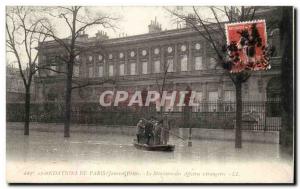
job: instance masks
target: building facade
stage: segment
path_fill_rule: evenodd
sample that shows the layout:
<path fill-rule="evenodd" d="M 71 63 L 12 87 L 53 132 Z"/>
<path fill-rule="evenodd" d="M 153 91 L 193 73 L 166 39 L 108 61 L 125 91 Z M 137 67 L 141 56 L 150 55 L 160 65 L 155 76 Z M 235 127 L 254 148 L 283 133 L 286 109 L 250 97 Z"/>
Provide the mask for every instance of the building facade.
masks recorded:
<path fill-rule="evenodd" d="M 104 90 L 108 88 L 120 89 L 125 89 L 129 91 L 141 90 L 145 89 L 150 90 L 157 90 L 158 85 L 157 83 L 162 77 L 167 64 L 166 85 L 168 90 L 183 90 L 188 86 L 193 90 L 198 92 L 199 101 L 215 101 L 219 100 L 228 101 L 234 101 L 234 85 L 221 66 L 217 64 L 216 55 L 211 45 L 190 27 L 165 31 L 161 31 L 160 25 L 155 19 L 149 26 L 149 33 L 140 35 L 119 38 L 109 39 L 104 32 L 98 32 L 95 37 L 89 37 L 83 33 L 79 40 L 82 45 L 91 47 L 89 51 L 76 57 L 76 62 L 73 75 L 75 80 L 94 80 L 99 81 L 107 79 L 112 79 L 116 81 L 114 85 L 91 86 L 81 90 L 74 92 L 74 101 L 98 101 L 97 96 Z M 280 74 L 280 70 L 281 58 L 276 56 L 271 59 L 271 69 L 267 71 L 262 71 L 254 72 L 247 82 L 243 84 L 243 99 L 251 101 L 263 101 L 269 98 L 277 98 L 275 91 L 269 90 L 274 94 L 268 94 L 268 87 L 274 87 L 272 82 L 276 83 L 277 78 Z M 62 100 L 63 92 L 52 88 L 64 87 L 59 84 L 63 79 L 63 75 L 49 70 L 44 70 L 39 73 L 38 79 L 40 83 L 37 90 L 40 94 L 36 100 L 41 101 Z M 48 42 L 41 47 L 40 64 L 47 64 L 55 62 L 55 65 L 50 68 L 62 71 L 65 65 L 57 63 L 59 61 L 57 55 L 64 56 L 52 42 Z M 278 44 L 279 38 L 279 33 L 275 30 L 271 30 L 268 37 L 269 42 Z M 51 94 L 51 92 L 56 92 L 59 94 Z"/>
<path fill-rule="evenodd" d="M 227 73 L 221 66 L 217 64 L 215 52 L 211 45 L 194 30 L 189 27 L 162 31 L 161 26 L 155 18 L 148 26 L 149 33 L 138 35 L 109 39 L 105 32 L 99 31 L 95 37 L 90 37 L 86 34 L 82 33 L 77 42 L 78 46 L 84 47 L 89 50 L 76 56 L 76 63 L 73 70 L 74 83 L 86 81 L 91 82 L 98 83 L 102 81 L 113 80 L 113 83 L 105 83 L 102 85 L 92 85 L 73 90 L 72 95 L 72 102 L 85 104 L 90 103 L 99 103 L 99 98 L 102 92 L 108 90 L 125 90 L 130 94 L 136 91 L 154 90 L 159 91 L 162 84 L 162 79 L 165 75 L 166 80 L 164 89 L 168 91 L 182 91 L 188 88 L 197 92 L 196 101 L 200 106 L 193 107 L 193 112 L 208 112 L 229 111 L 234 107 L 219 106 L 220 102 L 235 103 L 235 88 Z M 251 76 L 242 86 L 242 96 L 244 102 L 262 102 L 276 100 L 280 100 L 280 93 L 281 83 L 280 78 L 281 70 L 280 43 L 279 31 L 276 27 L 268 28 L 268 43 L 276 47 L 276 51 L 271 59 L 271 69 L 266 71 L 259 71 L 253 72 Z M 57 73 L 50 70 L 41 70 L 35 79 L 36 85 L 36 102 L 64 102 L 64 91 L 65 77 L 63 73 Z M 49 41 L 39 45 L 40 54 L 39 59 L 39 65 L 50 65 L 51 69 L 63 72 L 66 64 L 60 63 L 59 56 L 63 57 L 64 53 L 54 41 Z M 274 10 L 265 9 L 258 14 L 258 18 L 266 19 L 266 23 L 270 22 L 270 15 L 274 14 Z M 181 112 L 183 107 L 165 107 L 165 111 Z M 263 110 L 258 110 L 266 115 L 267 106 L 263 105 Z M 214 103 L 206 107 L 202 105 L 208 102 Z M 248 111 L 252 112 L 259 111 L 255 108 Z M 274 114 L 269 117 L 279 117 Z M 164 72 L 167 68 L 167 72 L 164 76 Z M 213 33 L 213 35 L 218 35 L 218 33 Z"/>

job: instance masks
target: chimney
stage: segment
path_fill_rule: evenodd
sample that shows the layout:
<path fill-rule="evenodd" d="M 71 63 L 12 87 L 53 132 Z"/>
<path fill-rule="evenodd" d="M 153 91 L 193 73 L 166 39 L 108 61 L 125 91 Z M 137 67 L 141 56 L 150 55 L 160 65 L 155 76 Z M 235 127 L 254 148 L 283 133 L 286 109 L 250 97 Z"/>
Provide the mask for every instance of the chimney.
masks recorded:
<path fill-rule="evenodd" d="M 185 28 L 186 26 L 188 28 L 194 26 L 192 25 L 197 25 L 197 20 L 195 15 L 193 14 L 188 14 L 188 15 L 186 18 Z"/>
<path fill-rule="evenodd" d="M 82 31 L 79 35 L 79 39 L 82 40 L 87 40 L 88 38 L 88 34 L 85 34 L 85 31 Z"/>
<path fill-rule="evenodd" d="M 104 40 L 109 39 L 109 38 L 106 32 L 98 30 L 98 32 L 96 34 L 96 39 L 99 40 Z"/>
<path fill-rule="evenodd" d="M 154 22 L 152 19 L 150 25 L 148 25 L 149 33 L 153 33 L 162 31 L 161 26 L 162 25 L 157 22 L 157 19 L 156 16 Z"/>

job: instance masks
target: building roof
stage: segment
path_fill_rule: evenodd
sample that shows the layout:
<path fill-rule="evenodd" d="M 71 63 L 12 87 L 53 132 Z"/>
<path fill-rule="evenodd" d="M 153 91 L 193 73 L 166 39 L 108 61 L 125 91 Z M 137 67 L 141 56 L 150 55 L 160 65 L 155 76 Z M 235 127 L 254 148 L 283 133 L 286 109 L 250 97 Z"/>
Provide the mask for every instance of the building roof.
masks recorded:
<path fill-rule="evenodd" d="M 78 38 L 77 43 L 79 45 L 92 45 L 92 44 L 101 42 L 103 46 L 104 45 L 118 45 L 126 43 L 135 43 L 147 41 L 152 40 L 157 40 L 169 38 L 176 38 L 182 36 L 196 35 L 197 33 L 198 32 L 191 28 L 182 28 L 178 29 L 175 29 L 156 32 L 129 36 L 115 38 L 100 40 L 95 37 L 92 37 L 86 38 L 87 34 L 84 34 L 84 38 L 82 39 Z M 54 41 L 48 41 L 43 43 L 43 45 L 48 46 L 55 46 L 56 42 Z M 217 27 L 217 25 L 210 27 Z M 68 38 L 64 39 L 68 41 Z"/>
<path fill-rule="evenodd" d="M 180 28 L 162 31 L 152 32 L 147 33 L 143 34 L 129 36 L 113 38 L 109 39 L 100 39 L 95 36 L 89 38 L 87 34 L 82 34 L 82 38 L 77 38 L 77 45 L 83 45 L 83 46 L 96 44 L 100 42 L 105 46 L 111 46 L 124 44 L 131 43 L 138 43 L 146 41 L 155 40 L 159 40 L 169 38 L 176 38 L 182 36 L 196 35 L 198 33 L 192 28 L 187 27 L 185 28 Z M 255 15 L 255 17 L 260 18 L 262 15 L 263 17 L 267 15 L 266 13 L 272 13 L 272 10 L 276 9 L 276 7 L 265 7 L 261 6 L 259 10 L 256 10 Z M 51 46 L 55 46 L 56 42 L 54 41 L 48 41 L 43 44 L 44 45 L 48 46 L 47 47 Z M 209 29 L 213 31 L 217 31 L 213 29 L 218 29 L 218 24 L 210 24 Z M 220 25 L 224 26 L 225 22 L 224 22 Z M 69 40 L 69 38 L 65 38 L 64 40 Z M 201 31 L 205 30 L 202 28 L 200 28 Z"/>

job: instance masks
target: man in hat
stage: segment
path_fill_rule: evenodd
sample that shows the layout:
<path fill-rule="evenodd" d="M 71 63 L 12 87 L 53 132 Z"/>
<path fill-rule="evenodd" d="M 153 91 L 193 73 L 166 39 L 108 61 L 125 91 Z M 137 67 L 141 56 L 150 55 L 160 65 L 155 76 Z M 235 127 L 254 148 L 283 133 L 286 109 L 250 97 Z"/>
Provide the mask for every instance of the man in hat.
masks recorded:
<path fill-rule="evenodd" d="M 142 138 L 144 134 L 145 127 L 142 120 L 138 120 L 140 121 L 137 123 L 137 135 L 136 133 L 137 137 L 137 142 L 140 143 Z"/>
<path fill-rule="evenodd" d="M 153 123 L 154 125 L 154 121 L 152 118 L 151 120 L 146 122 L 145 125 L 145 134 L 146 144 L 149 145 L 153 144 L 153 137 L 154 133 L 153 135 L 154 126 Z"/>

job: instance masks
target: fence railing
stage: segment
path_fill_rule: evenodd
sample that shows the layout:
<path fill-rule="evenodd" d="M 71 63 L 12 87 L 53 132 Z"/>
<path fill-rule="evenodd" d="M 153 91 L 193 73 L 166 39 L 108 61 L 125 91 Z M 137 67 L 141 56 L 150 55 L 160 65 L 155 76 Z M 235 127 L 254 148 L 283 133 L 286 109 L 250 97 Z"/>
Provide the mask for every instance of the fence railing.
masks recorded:
<path fill-rule="evenodd" d="M 234 102 L 217 102 L 201 102 L 198 106 L 186 108 L 182 108 L 180 111 L 175 109 L 174 111 L 164 112 L 168 117 L 169 123 L 174 127 L 210 128 L 213 129 L 235 129 L 236 103 Z M 73 103 L 72 106 L 71 119 L 73 123 L 107 125 L 119 125 L 130 126 L 135 125 L 141 117 L 148 118 L 151 116 L 160 117 L 161 113 L 157 111 L 156 106 L 144 107 L 109 107 L 103 108 L 98 103 L 90 102 L 82 102 L 80 103 Z M 261 101 L 257 102 L 253 101 L 249 102 L 243 102 L 242 109 L 242 129 L 249 130 L 260 130 L 279 131 L 281 127 L 281 106 L 279 100 L 274 100 L 270 101 Z M 49 102 L 45 103 L 31 103 L 31 121 L 38 122 L 51 122 L 62 123 L 64 120 L 64 107 L 63 103 L 57 102 Z M 14 121 L 19 122 L 24 121 L 24 103 L 7 103 L 7 121 Z"/>

